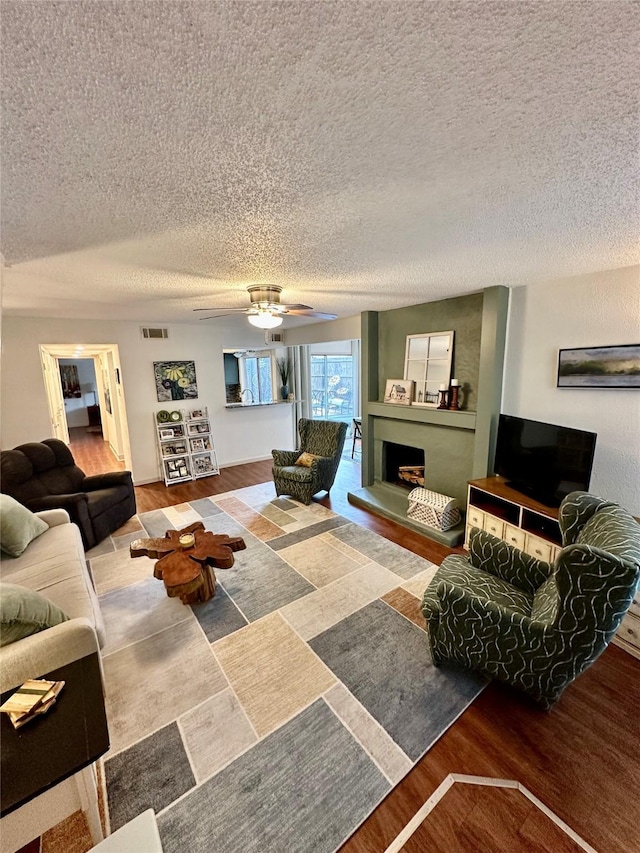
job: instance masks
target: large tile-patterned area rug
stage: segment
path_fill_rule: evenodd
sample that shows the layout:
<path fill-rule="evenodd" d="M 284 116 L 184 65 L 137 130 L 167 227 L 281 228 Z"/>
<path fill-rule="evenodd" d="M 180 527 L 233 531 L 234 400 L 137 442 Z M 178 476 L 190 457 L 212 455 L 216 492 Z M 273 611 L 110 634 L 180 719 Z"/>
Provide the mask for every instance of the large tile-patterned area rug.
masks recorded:
<path fill-rule="evenodd" d="M 436 569 L 431 563 L 315 503 L 309 507 L 275 496 L 272 482 L 139 515 L 118 535 L 88 554 L 106 625 L 104 664 L 111 745 L 105 764 L 112 830 L 151 806 L 156 812 L 165 853 L 260 851 L 329 853 L 336 850 L 482 690 L 485 681 L 471 673 L 432 667 L 418 608 L 420 596 Z M 201 519 L 208 530 L 244 537 L 248 549 L 237 553 L 231 570 L 216 570 L 219 591 L 211 602 L 190 606 L 167 597 L 162 583 L 152 577 L 153 560 L 129 557 L 128 542 L 143 535 L 158 536 Z"/>

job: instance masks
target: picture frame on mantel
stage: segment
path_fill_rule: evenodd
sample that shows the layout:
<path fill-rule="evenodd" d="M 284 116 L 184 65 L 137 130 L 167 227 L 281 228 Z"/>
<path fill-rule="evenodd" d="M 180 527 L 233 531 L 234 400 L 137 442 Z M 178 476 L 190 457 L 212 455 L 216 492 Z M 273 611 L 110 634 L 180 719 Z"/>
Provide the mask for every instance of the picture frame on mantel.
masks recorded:
<path fill-rule="evenodd" d="M 454 335 L 453 329 L 448 331 L 409 335 L 406 338 L 404 379 L 414 381 L 412 404 L 418 406 L 437 408 L 440 401 L 439 389 L 443 386 L 447 389 L 450 385 Z"/>
<path fill-rule="evenodd" d="M 414 384 L 412 380 L 398 379 L 388 379 L 386 382 L 384 398 L 384 403 L 400 405 L 411 405 L 414 391 Z"/>

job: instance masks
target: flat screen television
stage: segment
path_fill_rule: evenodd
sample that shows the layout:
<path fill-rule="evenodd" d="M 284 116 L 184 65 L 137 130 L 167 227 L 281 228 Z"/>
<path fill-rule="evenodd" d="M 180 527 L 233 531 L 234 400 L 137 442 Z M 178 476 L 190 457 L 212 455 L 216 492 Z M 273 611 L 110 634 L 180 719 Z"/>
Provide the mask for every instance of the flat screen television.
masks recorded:
<path fill-rule="evenodd" d="M 506 478 L 508 485 L 548 506 L 558 506 L 565 496 L 575 490 L 588 491 L 596 442 L 596 433 L 500 414 L 496 448 L 495 472 Z"/>

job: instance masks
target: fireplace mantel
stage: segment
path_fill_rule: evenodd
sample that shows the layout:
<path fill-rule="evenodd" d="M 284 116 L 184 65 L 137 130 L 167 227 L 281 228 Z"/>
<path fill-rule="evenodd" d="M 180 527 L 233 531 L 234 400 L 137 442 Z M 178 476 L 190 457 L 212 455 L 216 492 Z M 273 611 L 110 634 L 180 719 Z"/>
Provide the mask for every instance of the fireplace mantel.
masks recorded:
<path fill-rule="evenodd" d="M 441 410 L 435 408 L 404 406 L 374 402 L 370 402 L 367 408 L 369 415 L 378 417 L 404 421 L 408 421 L 454 427 L 461 429 L 476 430 L 476 412 L 467 411 Z"/>

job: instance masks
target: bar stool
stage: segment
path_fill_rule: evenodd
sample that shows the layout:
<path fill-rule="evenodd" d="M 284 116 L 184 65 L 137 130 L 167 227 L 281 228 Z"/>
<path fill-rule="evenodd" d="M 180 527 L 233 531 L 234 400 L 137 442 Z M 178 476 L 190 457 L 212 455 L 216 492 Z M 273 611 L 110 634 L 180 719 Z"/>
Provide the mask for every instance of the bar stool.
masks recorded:
<path fill-rule="evenodd" d="M 357 418 L 353 417 L 353 434 L 352 451 L 351 458 L 354 458 L 356 440 L 362 440 L 362 431 L 361 427 L 362 423 L 361 418 Z"/>

